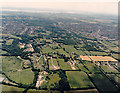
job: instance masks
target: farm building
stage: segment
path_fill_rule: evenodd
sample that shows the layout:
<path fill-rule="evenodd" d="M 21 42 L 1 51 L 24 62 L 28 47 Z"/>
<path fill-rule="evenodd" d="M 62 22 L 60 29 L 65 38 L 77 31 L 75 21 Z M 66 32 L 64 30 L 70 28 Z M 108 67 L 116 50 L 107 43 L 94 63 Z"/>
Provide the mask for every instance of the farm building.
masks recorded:
<path fill-rule="evenodd" d="M 111 64 L 115 64 L 118 65 L 118 61 L 115 59 L 109 56 L 80 56 L 81 59 L 85 61 L 91 61 L 95 63 L 102 64 L 100 65 L 105 64 L 109 64 L 107 63 Z"/>

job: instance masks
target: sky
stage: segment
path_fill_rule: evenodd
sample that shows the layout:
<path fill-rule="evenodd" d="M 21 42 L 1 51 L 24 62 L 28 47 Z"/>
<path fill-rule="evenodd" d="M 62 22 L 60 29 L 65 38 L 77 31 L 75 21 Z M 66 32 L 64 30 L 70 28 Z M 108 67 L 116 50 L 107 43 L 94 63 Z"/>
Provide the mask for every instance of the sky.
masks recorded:
<path fill-rule="evenodd" d="M 86 12 L 93 13 L 111 14 L 116 15 L 118 14 L 118 0 L 28 0 L 30 1 L 26 0 L 3 0 L 0 2 L 2 7 L 15 7 L 30 8 L 37 8 L 50 9 L 59 10 L 74 11 Z"/>

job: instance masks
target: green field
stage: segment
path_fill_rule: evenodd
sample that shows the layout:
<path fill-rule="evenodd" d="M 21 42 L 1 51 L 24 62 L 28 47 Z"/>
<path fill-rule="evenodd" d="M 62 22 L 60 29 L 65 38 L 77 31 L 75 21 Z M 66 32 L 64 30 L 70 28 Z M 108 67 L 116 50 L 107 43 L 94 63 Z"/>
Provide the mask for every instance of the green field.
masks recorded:
<path fill-rule="evenodd" d="M 112 92 L 112 91 L 116 92 L 117 90 L 115 86 L 109 81 L 107 77 L 104 76 L 106 75 L 100 74 L 90 74 L 91 77 L 99 90 L 103 92 L 108 91 Z"/>
<path fill-rule="evenodd" d="M 120 78 L 114 74 L 107 74 L 110 78 L 116 82 L 119 87 L 120 87 Z M 119 75 L 120 75 L 120 74 L 119 73 Z"/>
<path fill-rule="evenodd" d="M 118 55 L 120 54 L 112 54 L 113 57 L 117 59 L 118 59 Z"/>
<path fill-rule="evenodd" d="M 76 50 L 75 53 L 79 55 L 86 55 L 83 51 L 79 50 Z"/>
<path fill-rule="evenodd" d="M 103 52 L 91 51 L 90 50 L 91 55 L 98 55 L 96 56 L 108 55 L 107 53 Z"/>
<path fill-rule="evenodd" d="M 112 43 L 113 42 L 104 41 L 103 40 L 104 43 L 112 47 L 113 47 L 117 46 Z"/>
<path fill-rule="evenodd" d="M 53 58 L 52 57 L 53 63 L 53 65 L 58 66 L 57 59 Z"/>
<path fill-rule="evenodd" d="M 72 46 L 74 45 L 62 45 L 62 48 L 65 48 L 65 52 L 66 51 L 70 53 L 75 52 L 77 50 Z"/>
<path fill-rule="evenodd" d="M 58 74 L 57 73 L 55 74 L 50 74 L 49 77 L 50 78 L 48 82 L 49 82 L 48 85 L 50 88 L 56 88 L 56 90 L 59 86 L 59 82 L 60 78 Z"/>
<path fill-rule="evenodd" d="M 12 86 L 4 85 L 2 85 L 2 91 L 4 91 L 3 93 L 5 93 L 9 92 L 10 93 L 18 93 L 19 90 L 20 92 L 25 90 L 23 89 L 25 88 L 20 88 Z M 5 91 L 6 91 L 8 92 L 6 92 Z M 14 91 L 15 92 L 13 92 L 13 91 Z"/>
<path fill-rule="evenodd" d="M 6 40 L 6 45 L 11 45 L 14 39 L 8 39 L 10 40 Z"/>
<path fill-rule="evenodd" d="M 108 67 L 110 66 L 104 65 L 100 67 L 106 72 L 111 72 L 118 73 L 118 71 L 116 69 L 112 68 Z"/>
<path fill-rule="evenodd" d="M 27 70 L 23 70 L 15 72 L 11 72 L 7 73 L 7 76 L 11 79 L 17 82 L 18 83 L 26 84 L 30 84 L 33 83 L 34 75 L 34 73 L 30 70 L 32 69 L 25 69 Z"/>
<path fill-rule="evenodd" d="M 22 70 L 22 63 L 21 65 L 22 61 L 21 61 L 15 57 L 14 56 L 8 57 L 10 56 L 3 56 L 2 59 L 2 71 L 11 79 L 17 82 L 18 83 L 29 84 L 33 82 L 34 74 L 31 70 L 31 69 Z"/>
<path fill-rule="evenodd" d="M 6 73 L 6 75 L 9 71 L 13 72 L 11 71 L 17 71 L 18 69 L 22 69 L 22 61 L 18 59 L 14 56 L 2 56 L 2 71 Z"/>
<path fill-rule="evenodd" d="M 86 62 L 85 66 L 89 69 L 89 71 L 94 73 L 95 72 L 100 72 L 99 68 L 93 63 L 87 62 Z"/>
<path fill-rule="evenodd" d="M 60 54 L 67 55 L 65 56 L 69 57 L 71 56 L 62 49 L 57 49 L 54 51 L 56 51 Z"/>
<path fill-rule="evenodd" d="M 37 68 L 43 70 L 45 68 L 41 65 L 45 64 L 43 62 L 43 56 L 41 56 L 38 61 L 37 66 Z"/>
<path fill-rule="evenodd" d="M 87 88 L 94 87 L 93 83 L 89 80 L 88 76 L 83 72 L 81 71 L 82 72 L 76 71 L 67 71 L 66 73 L 69 84 L 71 88 Z"/>
<path fill-rule="evenodd" d="M 49 46 L 47 47 L 42 48 L 42 52 L 45 53 L 49 53 L 54 52 L 53 48 L 52 50 Z"/>
<path fill-rule="evenodd" d="M 63 70 L 72 70 L 71 66 L 66 62 L 64 62 L 64 59 L 58 59 L 59 65 L 60 63 L 60 68 Z"/>
<path fill-rule="evenodd" d="M 80 60 L 76 60 L 77 63 L 80 70 L 81 69 L 83 71 L 89 72 L 83 65 L 83 64 L 78 61 Z"/>

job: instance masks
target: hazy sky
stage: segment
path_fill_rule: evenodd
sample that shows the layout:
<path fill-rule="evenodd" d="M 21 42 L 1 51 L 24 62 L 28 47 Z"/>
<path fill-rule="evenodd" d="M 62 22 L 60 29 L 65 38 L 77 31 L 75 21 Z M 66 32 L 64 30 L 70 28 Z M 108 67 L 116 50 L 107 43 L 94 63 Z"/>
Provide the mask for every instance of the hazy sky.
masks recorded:
<path fill-rule="evenodd" d="M 118 13 L 118 0 L 29 0 L 29 2 L 26 0 L 27 1 L 23 0 L 3 0 L 1 3 L 2 7 L 19 7 L 34 8 L 52 9 L 58 10 L 56 9 L 62 10 L 75 11 L 73 10 L 78 11 L 89 12 L 94 13 L 98 13 L 113 14 L 117 15 Z"/>

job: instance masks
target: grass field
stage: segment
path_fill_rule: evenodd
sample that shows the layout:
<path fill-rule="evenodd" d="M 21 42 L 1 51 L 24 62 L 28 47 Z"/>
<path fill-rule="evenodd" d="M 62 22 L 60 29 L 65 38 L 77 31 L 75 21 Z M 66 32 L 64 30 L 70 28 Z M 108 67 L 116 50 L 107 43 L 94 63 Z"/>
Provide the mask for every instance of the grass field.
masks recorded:
<path fill-rule="evenodd" d="M 71 56 L 62 49 L 57 49 L 54 51 L 56 51 L 60 54 L 67 55 L 65 56 L 69 57 Z"/>
<path fill-rule="evenodd" d="M 50 74 L 49 76 L 50 80 L 47 82 L 49 82 L 48 85 L 50 88 L 58 88 L 59 84 L 59 82 L 60 78 L 58 74 L 57 73 L 55 74 Z"/>
<path fill-rule="evenodd" d="M 112 92 L 112 91 L 116 92 L 117 90 L 115 86 L 109 81 L 107 77 L 106 77 L 102 74 L 90 74 L 90 75 L 97 87 L 101 92 L 109 91 Z"/>
<path fill-rule="evenodd" d="M 57 59 L 53 58 L 52 57 L 53 63 L 53 65 L 58 66 Z"/>
<path fill-rule="evenodd" d="M 76 50 L 75 53 L 79 55 L 86 55 L 83 51 L 79 50 Z"/>
<path fill-rule="evenodd" d="M 89 71 L 94 73 L 95 72 L 100 72 L 99 68 L 93 63 L 87 62 L 86 62 L 85 66 L 89 69 Z"/>
<path fill-rule="evenodd" d="M 21 37 L 13 36 L 15 35 L 5 34 L 0 34 L 0 36 L 5 36 L 18 39 L 22 40 Z"/>
<path fill-rule="evenodd" d="M 72 70 L 71 66 L 66 62 L 64 62 L 64 59 L 58 59 L 59 65 L 60 63 L 60 68 L 63 70 Z"/>
<path fill-rule="evenodd" d="M 59 46 L 55 44 L 49 44 L 50 47 L 55 48 Z"/>
<path fill-rule="evenodd" d="M 24 91 L 24 88 L 20 88 L 12 86 L 4 85 L 2 85 L 2 91 L 6 91 L 6 92 L 13 93 L 18 93 L 18 91 Z M 2 92 L 4 93 L 6 93 L 4 92 Z M 15 92 L 13 92 L 13 91 L 14 91 Z"/>
<path fill-rule="evenodd" d="M 91 51 L 90 50 L 91 55 L 98 55 L 96 56 L 108 55 L 107 53 L 103 52 Z"/>
<path fill-rule="evenodd" d="M 6 40 L 6 45 L 11 45 L 14 39 L 8 39 L 10 40 Z"/>
<path fill-rule="evenodd" d="M 117 73 L 118 71 L 116 69 L 112 68 L 108 67 L 110 66 L 104 65 L 100 67 L 106 72 L 112 72 Z"/>
<path fill-rule="evenodd" d="M 8 52 L 1 50 L 0 49 L 0 54 L 6 54 Z"/>
<path fill-rule="evenodd" d="M 77 63 L 80 70 L 81 69 L 83 71 L 89 72 L 83 65 L 82 63 L 79 63 L 79 60 L 76 60 Z"/>
<path fill-rule="evenodd" d="M 120 47 L 109 47 L 109 49 L 111 49 L 113 51 L 118 52 L 119 48 Z"/>
<path fill-rule="evenodd" d="M 42 65 L 44 64 L 43 61 L 43 56 L 40 56 L 42 57 L 38 60 L 37 67 L 37 68 L 43 70 L 44 69 Z"/>
<path fill-rule="evenodd" d="M 10 71 L 15 71 L 19 69 L 22 69 L 22 61 L 13 56 L 2 56 L 2 71 L 6 73 L 8 73 Z"/>
<path fill-rule="evenodd" d="M 77 50 L 71 45 L 62 45 L 62 48 L 65 48 L 65 52 L 66 51 L 70 53 L 75 52 Z"/>
<path fill-rule="evenodd" d="M 118 59 L 118 54 L 112 54 L 113 57 L 117 59 Z"/>
<path fill-rule="evenodd" d="M 84 72 L 74 71 L 67 71 L 66 73 L 69 84 L 71 88 L 85 88 L 94 87 L 94 86 L 91 81 L 90 81 L 88 77 Z"/>
<path fill-rule="evenodd" d="M 11 79 L 19 83 L 29 84 L 33 82 L 34 74 L 35 73 L 31 72 L 31 69 L 22 70 L 22 63 L 21 65 L 22 62 L 20 60 L 13 56 L 9 57 L 10 56 L 2 56 L 2 71 Z"/>
<path fill-rule="evenodd" d="M 31 84 L 32 83 L 34 78 L 34 73 L 30 70 L 32 69 L 25 69 L 25 70 L 14 72 L 8 72 L 7 75 L 9 78 L 17 82 L 18 83 L 27 84 Z"/>
<path fill-rule="evenodd" d="M 54 52 L 53 48 L 52 50 L 49 46 L 47 47 L 42 48 L 42 52 L 45 53 L 47 53 Z"/>
<path fill-rule="evenodd" d="M 102 42 L 112 47 L 113 47 L 117 46 L 112 43 L 112 42 L 104 41 Z"/>
<path fill-rule="evenodd" d="M 120 78 L 114 74 L 107 74 L 110 78 L 116 82 L 119 87 L 120 87 Z"/>

